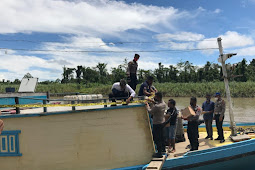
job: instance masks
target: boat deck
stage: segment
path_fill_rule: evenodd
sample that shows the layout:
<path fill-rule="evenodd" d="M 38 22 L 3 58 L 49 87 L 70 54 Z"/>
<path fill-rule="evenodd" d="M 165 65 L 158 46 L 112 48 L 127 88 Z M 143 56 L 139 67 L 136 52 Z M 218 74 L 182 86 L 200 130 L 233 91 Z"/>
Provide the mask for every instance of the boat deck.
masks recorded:
<path fill-rule="evenodd" d="M 233 143 L 229 137 L 231 133 L 230 131 L 224 131 L 225 141 L 224 143 L 220 143 L 218 140 L 214 140 L 206 139 L 204 138 L 208 135 L 207 134 L 206 132 L 199 132 L 199 150 L 209 149 L 215 147 L 217 147 L 230 144 Z M 187 136 L 187 134 L 185 131 L 185 137 L 186 141 L 184 142 L 176 143 L 176 152 L 174 153 L 170 153 L 167 158 L 168 159 L 177 157 L 181 156 L 190 150 L 187 148 L 186 148 L 189 144 L 189 140 Z M 213 138 L 216 139 L 218 137 L 217 132 L 214 131 Z"/>

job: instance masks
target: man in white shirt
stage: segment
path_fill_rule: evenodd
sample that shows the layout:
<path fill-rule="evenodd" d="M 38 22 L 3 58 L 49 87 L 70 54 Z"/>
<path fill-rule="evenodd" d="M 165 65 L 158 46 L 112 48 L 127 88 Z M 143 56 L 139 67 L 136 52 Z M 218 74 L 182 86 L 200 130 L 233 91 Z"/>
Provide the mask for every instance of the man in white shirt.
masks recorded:
<path fill-rule="evenodd" d="M 124 79 L 121 79 L 120 82 L 117 82 L 113 84 L 112 89 L 112 93 L 109 94 L 109 99 L 113 100 L 112 101 L 112 102 L 116 102 L 116 99 L 124 99 L 125 102 L 126 100 L 126 104 L 130 103 L 130 101 L 134 98 L 136 94 L 134 90 L 128 85 Z M 129 95 L 130 93 L 130 97 Z"/>

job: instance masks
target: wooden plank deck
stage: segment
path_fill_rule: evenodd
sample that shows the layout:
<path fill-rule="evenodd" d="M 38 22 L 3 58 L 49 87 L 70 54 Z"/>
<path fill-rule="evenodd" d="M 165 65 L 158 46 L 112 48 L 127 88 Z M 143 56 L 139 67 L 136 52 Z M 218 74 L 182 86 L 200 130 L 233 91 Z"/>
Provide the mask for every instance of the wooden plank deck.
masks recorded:
<path fill-rule="evenodd" d="M 166 155 L 162 155 L 164 156 L 161 158 L 152 158 L 152 160 L 147 167 L 146 170 L 151 170 L 152 169 L 157 170 L 161 170 L 162 167 L 167 157 Z"/>
<path fill-rule="evenodd" d="M 225 141 L 224 143 L 221 143 L 217 140 L 214 140 L 206 139 L 204 138 L 208 135 L 207 134 L 206 132 L 199 132 L 199 150 L 202 150 L 211 148 L 225 145 L 233 143 L 229 137 L 231 133 L 230 131 L 224 131 Z M 176 143 L 176 151 L 177 152 L 168 154 L 167 160 L 168 159 L 169 159 L 177 157 L 184 156 L 182 155 L 186 153 L 190 150 L 187 147 L 188 144 L 189 146 L 189 142 L 186 131 L 185 133 L 185 137 L 186 141 L 184 142 Z M 213 134 L 213 138 L 216 139 L 218 136 L 216 131 L 214 131 Z"/>

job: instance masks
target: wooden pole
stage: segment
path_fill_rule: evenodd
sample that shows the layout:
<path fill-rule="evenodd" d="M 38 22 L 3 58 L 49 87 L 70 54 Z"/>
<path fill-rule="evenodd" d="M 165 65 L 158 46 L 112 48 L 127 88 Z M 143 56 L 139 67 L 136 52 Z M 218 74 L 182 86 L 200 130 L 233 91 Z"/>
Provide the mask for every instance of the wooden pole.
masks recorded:
<path fill-rule="evenodd" d="M 47 107 L 43 107 L 43 111 L 44 113 L 47 112 Z M 46 100 L 43 100 L 43 103 L 44 105 L 47 104 Z"/>
<path fill-rule="evenodd" d="M 19 105 L 19 97 L 15 97 L 15 104 L 18 105 Z M 20 108 L 18 107 L 16 107 L 16 114 L 20 114 Z"/>
<path fill-rule="evenodd" d="M 72 106 L 72 111 L 75 111 L 76 110 L 75 106 Z M 71 104 L 75 104 L 75 101 L 71 101 Z"/>
<path fill-rule="evenodd" d="M 220 60 L 222 65 L 222 69 L 224 80 L 225 87 L 226 93 L 227 98 L 229 107 L 230 126 L 231 132 L 231 136 L 235 136 L 237 135 L 236 130 L 236 126 L 234 120 L 233 110 L 233 106 L 232 104 L 230 92 L 228 80 L 226 67 L 225 62 L 223 59 L 223 49 L 221 41 L 222 40 L 220 36 L 218 39 L 217 38 L 219 48 L 220 56 Z"/>

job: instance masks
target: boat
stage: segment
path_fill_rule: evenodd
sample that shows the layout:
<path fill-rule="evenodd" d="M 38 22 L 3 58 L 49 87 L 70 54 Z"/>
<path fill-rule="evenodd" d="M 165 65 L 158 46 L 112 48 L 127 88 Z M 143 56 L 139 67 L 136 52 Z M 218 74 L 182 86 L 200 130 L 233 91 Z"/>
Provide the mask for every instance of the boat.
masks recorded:
<path fill-rule="evenodd" d="M 35 113 L 34 109 L 28 109 L 26 113 L 16 114 L 5 114 L 0 117 L 4 122 L 5 126 L 0 138 L 0 156 L 1 168 L 14 170 L 25 169 L 27 170 L 32 169 L 111 169 L 136 165 L 145 164 L 149 162 L 154 151 L 154 149 L 148 116 L 144 106 L 140 104 L 125 106 L 109 107 L 99 106 L 102 108 L 86 109 L 80 109 L 65 111 L 51 112 L 49 108 L 49 112 L 45 113 L 41 108 L 41 113 Z"/>
<path fill-rule="evenodd" d="M 0 160 L 2 168 L 15 170 L 24 169 L 123 169 L 134 170 L 141 169 L 145 169 L 152 159 L 152 155 L 155 151 L 152 136 L 149 117 L 143 104 L 132 104 L 134 105 L 110 107 L 97 106 L 97 108 L 77 107 L 75 111 L 71 109 L 68 111 L 51 111 L 44 113 L 41 107 L 41 112 L 35 109 L 29 109 L 29 113 L 27 112 L 19 114 L 9 114 L 1 115 L 0 118 L 5 122 L 5 127 L 0 137 Z M 215 145 L 214 141 L 207 143 L 208 148 L 201 150 L 179 154 L 169 155 L 163 165 L 163 169 L 176 169 L 216 167 L 234 167 L 237 162 L 242 166 L 252 166 L 255 155 L 255 139 L 233 143 L 229 139 L 222 145 Z M 236 125 L 244 128 L 255 128 L 255 123 L 245 123 L 241 124 Z M 183 142 L 177 144 L 177 150 L 184 149 L 187 143 Z M 227 123 L 224 127 L 225 135 L 230 135 L 230 130 Z M 200 126 L 199 130 L 201 140 L 206 127 Z M 200 141 L 200 145 L 205 145 Z"/>
<path fill-rule="evenodd" d="M 181 142 L 176 144 L 177 153 L 164 156 L 164 160 L 155 160 L 161 162 L 160 167 L 149 167 L 152 160 L 152 155 L 155 151 L 152 135 L 150 120 L 148 113 L 142 103 L 135 102 L 129 105 L 112 107 L 108 107 L 106 103 L 88 105 L 88 103 L 74 104 L 56 104 L 62 107 L 53 107 L 45 109 L 45 105 L 33 106 L 38 108 L 34 108 L 20 111 L 20 114 L 8 114 L 0 115 L 5 124 L 4 130 L 0 136 L 0 161 L 2 169 L 12 170 L 57 169 L 93 170 L 104 169 L 127 170 L 160 169 L 231 169 L 249 168 L 253 170 L 255 157 L 255 137 L 254 133 L 249 135 L 246 141 L 233 142 L 229 137 L 222 145 L 216 141 L 205 140 L 205 128 L 202 124 L 199 128 L 200 143 L 199 150 L 190 152 L 186 148 L 188 142 Z M 231 124 L 224 124 L 224 136 L 233 136 L 234 126 L 242 128 L 255 128 L 255 123 L 249 123 L 235 124 L 231 116 Z M 232 102 L 229 102 L 231 111 Z M 228 100 L 230 93 L 227 92 Z M 214 136 L 216 134 L 214 125 Z M 45 101 L 51 99 L 42 99 Z"/>

